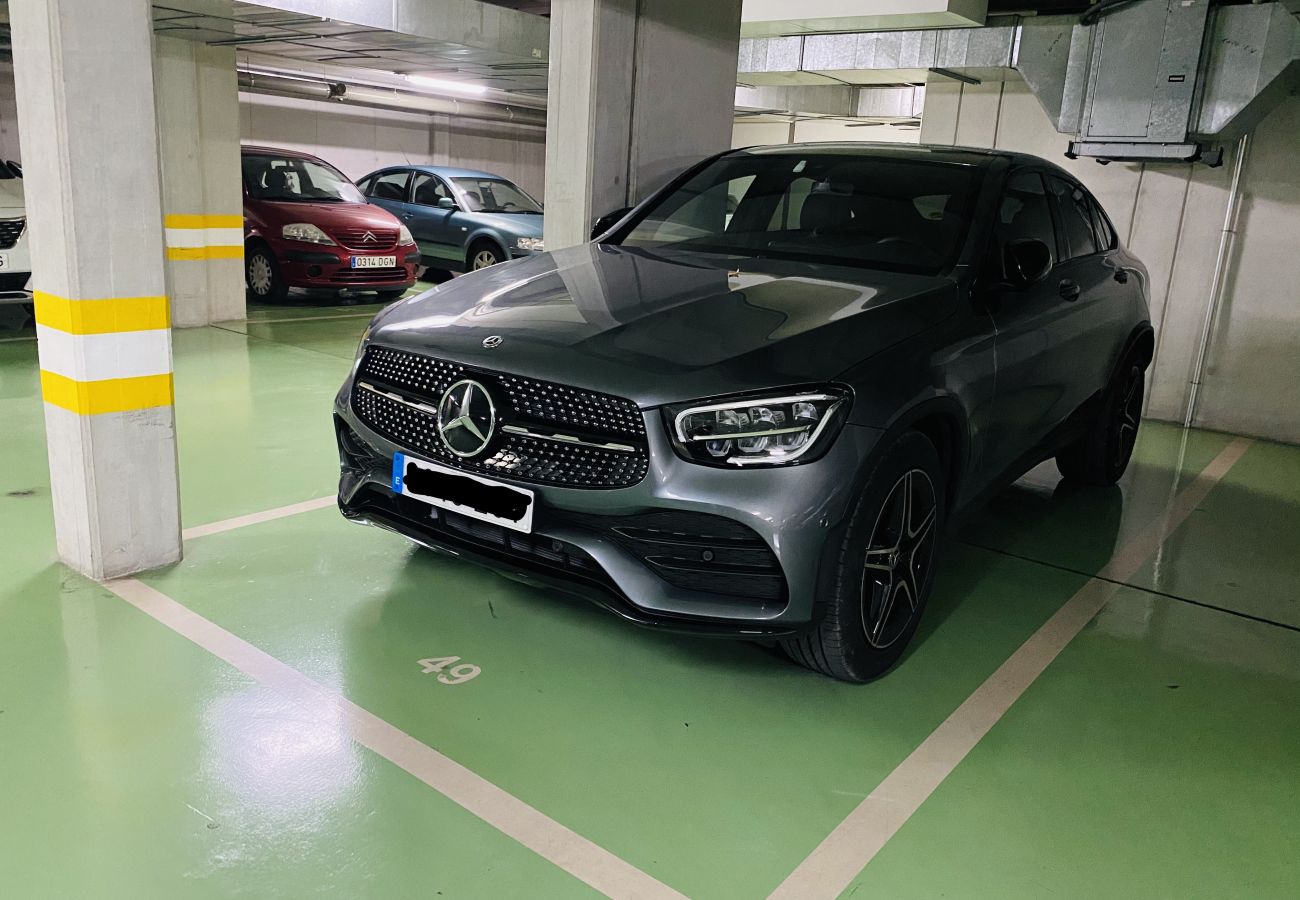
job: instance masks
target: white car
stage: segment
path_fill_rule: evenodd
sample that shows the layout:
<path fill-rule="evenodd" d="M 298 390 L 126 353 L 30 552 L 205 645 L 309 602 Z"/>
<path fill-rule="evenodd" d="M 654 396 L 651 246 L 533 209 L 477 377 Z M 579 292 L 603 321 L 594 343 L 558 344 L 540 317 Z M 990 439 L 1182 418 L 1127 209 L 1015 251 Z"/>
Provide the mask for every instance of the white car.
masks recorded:
<path fill-rule="evenodd" d="M 24 191 L 20 170 L 15 164 L 0 162 L 0 304 L 20 303 L 30 305 L 33 301 L 31 286 L 31 261 L 27 236 Z"/>

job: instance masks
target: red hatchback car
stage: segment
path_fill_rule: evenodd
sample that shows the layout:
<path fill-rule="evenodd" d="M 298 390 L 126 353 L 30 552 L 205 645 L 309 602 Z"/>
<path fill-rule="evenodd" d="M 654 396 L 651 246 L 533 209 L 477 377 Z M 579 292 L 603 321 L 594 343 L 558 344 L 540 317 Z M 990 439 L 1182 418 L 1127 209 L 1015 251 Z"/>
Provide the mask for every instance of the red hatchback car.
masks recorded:
<path fill-rule="evenodd" d="M 341 172 L 315 156 L 299 152 L 246 146 L 241 150 L 244 188 L 245 276 L 250 299 L 264 302 L 284 300 L 291 288 L 340 295 L 363 291 L 376 291 L 382 299 L 397 298 L 414 284 L 421 254 L 409 230 L 391 213 L 367 202 L 365 197 Z"/>

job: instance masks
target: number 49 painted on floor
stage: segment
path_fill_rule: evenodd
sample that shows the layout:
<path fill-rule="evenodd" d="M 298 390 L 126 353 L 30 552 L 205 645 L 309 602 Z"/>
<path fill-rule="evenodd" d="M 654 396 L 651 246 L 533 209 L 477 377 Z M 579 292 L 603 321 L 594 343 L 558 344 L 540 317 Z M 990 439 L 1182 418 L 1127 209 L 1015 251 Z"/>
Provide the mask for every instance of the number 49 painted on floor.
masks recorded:
<path fill-rule="evenodd" d="M 464 663 L 447 668 L 461 659 L 457 656 L 450 657 L 421 659 L 418 663 L 425 674 L 439 673 L 437 680 L 443 684 L 454 685 L 463 683 L 476 677 L 481 671 L 480 666 Z"/>

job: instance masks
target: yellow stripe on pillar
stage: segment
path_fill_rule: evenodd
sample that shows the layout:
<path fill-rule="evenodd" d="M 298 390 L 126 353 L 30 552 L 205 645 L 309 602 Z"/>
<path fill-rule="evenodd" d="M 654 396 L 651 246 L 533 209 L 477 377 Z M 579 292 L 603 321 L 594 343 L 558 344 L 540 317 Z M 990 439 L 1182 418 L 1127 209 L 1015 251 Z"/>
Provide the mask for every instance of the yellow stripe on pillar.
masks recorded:
<path fill-rule="evenodd" d="M 51 404 L 81 415 L 93 415 L 121 412 L 173 405 L 174 399 L 172 374 L 167 374 L 89 381 L 77 381 L 55 373 L 41 370 L 42 399 Z"/>
<path fill-rule="evenodd" d="M 36 320 L 38 324 L 73 334 L 97 334 L 169 328 L 170 324 L 168 302 L 165 296 L 73 300 L 35 290 L 34 295 Z"/>
<path fill-rule="evenodd" d="M 242 259 L 244 255 L 244 246 L 219 245 L 217 246 L 191 247 L 167 247 L 167 256 L 168 260 L 200 260 L 223 259 Z"/>
<path fill-rule="evenodd" d="M 190 229 L 211 228 L 243 228 L 244 220 L 243 215 L 199 214 L 167 214 L 165 218 L 165 228 L 186 228 Z"/>

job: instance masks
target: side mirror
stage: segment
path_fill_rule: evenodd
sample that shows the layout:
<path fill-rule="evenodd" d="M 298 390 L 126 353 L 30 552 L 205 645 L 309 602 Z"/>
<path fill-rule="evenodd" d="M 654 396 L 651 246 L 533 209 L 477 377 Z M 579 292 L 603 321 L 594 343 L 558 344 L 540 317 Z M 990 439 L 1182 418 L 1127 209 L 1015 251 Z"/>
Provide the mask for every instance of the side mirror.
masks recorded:
<path fill-rule="evenodd" d="M 594 240 L 606 232 L 629 212 L 631 211 L 632 207 L 625 207 L 606 214 L 596 219 L 594 222 L 591 230 L 590 239 Z"/>
<path fill-rule="evenodd" d="M 1003 248 L 1003 272 L 1006 282 L 1014 288 L 1025 288 L 1044 278 L 1052 267 L 1052 254 L 1046 243 L 1034 238 L 1024 238 L 1009 241 Z"/>
<path fill-rule="evenodd" d="M 450 197 L 442 197 L 438 199 L 437 207 L 446 210 L 454 210 L 458 208 L 454 199 Z"/>

